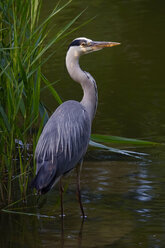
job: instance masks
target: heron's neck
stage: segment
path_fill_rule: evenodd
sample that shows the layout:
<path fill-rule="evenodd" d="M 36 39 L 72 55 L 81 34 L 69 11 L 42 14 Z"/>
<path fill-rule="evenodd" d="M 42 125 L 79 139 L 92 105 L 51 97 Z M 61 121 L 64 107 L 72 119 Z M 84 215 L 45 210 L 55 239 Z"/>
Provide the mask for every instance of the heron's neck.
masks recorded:
<path fill-rule="evenodd" d="M 82 99 L 80 103 L 83 105 L 89 114 L 91 121 L 93 120 L 96 111 L 97 105 L 97 99 L 98 101 L 97 92 L 97 88 L 96 83 L 92 76 L 89 73 L 82 70 L 81 69 L 79 65 L 79 56 L 75 56 L 72 51 L 69 50 L 66 57 L 66 65 L 68 72 L 73 80 L 81 84 L 84 94 Z"/>

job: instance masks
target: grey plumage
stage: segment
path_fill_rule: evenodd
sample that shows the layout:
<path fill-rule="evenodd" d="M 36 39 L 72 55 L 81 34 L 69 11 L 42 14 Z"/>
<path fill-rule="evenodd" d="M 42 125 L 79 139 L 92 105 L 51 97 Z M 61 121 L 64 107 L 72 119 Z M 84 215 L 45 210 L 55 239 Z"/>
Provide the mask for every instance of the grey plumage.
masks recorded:
<path fill-rule="evenodd" d="M 97 94 L 97 88 L 95 80 L 89 73 L 82 70 L 79 65 L 79 57 L 84 54 L 99 50 L 105 47 L 109 47 L 119 45 L 119 43 L 111 42 L 95 42 L 86 38 L 76 38 L 70 45 L 66 57 L 66 65 L 68 72 L 74 81 L 80 83 L 84 94 L 81 102 L 73 101 L 66 101 L 57 108 L 46 124 L 38 141 L 35 153 L 36 162 L 37 164 L 36 175 L 32 183 L 32 187 L 35 187 L 39 194 L 43 194 L 49 191 L 60 179 L 61 205 L 61 215 L 63 216 L 62 192 L 61 177 L 74 168 L 78 164 L 82 163 L 83 157 L 86 152 L 90 138 L 92 121 L 96 112 L 98 99 Z M 81 201 L 80 188 L 80 166 L 77 171 L 77 189 L 79 202 L 83 217 L 85 217 Z"/>
<path fill-rule="evenodd" d="M 89 141 L 90 135 L 91 126 L 88 112 L 85 109 L 79 102 L 73 101 L 67 101 L 60 105 L 55 111 L 48 121 L 41 135 L 38 143 L 36 149 L 35 154 L 37 165 L 37 174 L 36 178 L 33 183 L 33 187 L 35 187 L 39 193 L 45 193 L 50 190 L 50 189 L 59 178 L 74 168 L 77 163 L 82 159 L 87 149 Z"/>

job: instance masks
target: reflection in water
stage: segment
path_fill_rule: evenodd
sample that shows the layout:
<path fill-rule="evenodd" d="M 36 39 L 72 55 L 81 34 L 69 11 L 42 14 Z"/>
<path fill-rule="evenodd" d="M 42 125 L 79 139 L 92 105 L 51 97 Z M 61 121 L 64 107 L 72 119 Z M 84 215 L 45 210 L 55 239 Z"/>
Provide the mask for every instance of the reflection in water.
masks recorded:
<path fill-rule="evenodd" d="M 65 247 L 64 246 L 64 219 L 62 216 L 61 221 L 61 248 Z"/>
<path fill-rule="evenodd" d="M 82 244 L 82 237 L 83 229 L 84 221 L 86 221 L 82 218 L 79 232 L 77 234 L 77 238 L 74 237 L 74 240 L 77 240 L 77 247 L 81 247 L 79 248 L 83 247 L 81 246 Z M 64 219 L 66 218 L 61 218 L 61 246 L 59 247 L 64 248 L 65 246 L 65 228 L 64 224 L 65 220 Z M 69 235 L 68 234 L 67 239 L 73 239 L 73 237 Z"/>
<path fill-rule="evenodd" d="M 134 197 L 141 201 L 151 201 L 153 197 L 152 195 L 153 190 L 152 183 L 154 182 L 147 180 L 149 176 L 148 177 L 148 172 L 146 168 L 142 167 L 141 169 L 140 167 L 140 173 L 138 175 L 138 182 L 139 186 L 137 187 L 136 194 L 138 194 Z"/>
<path fill-rule="evenodd" d="M 138 187 L 136 191 L 137 195 L 136 198 L 141 201 L 148 201 L 152 200 L 152 195 L 151 197 L 150 192 L 152 192 L 152 187 L 148 185 L 142 185 L 138 186 Z"/>
<path fill-rule="evenodd" d="M 14 214 L 4 214 L 0 215 L 0 229 L 1 234 L 0 241 L 2 248 L 11 247 L 25 247 L 25 242 L 28 248 L 77 247 L 120 247 L 124 248 L 141 247 L 155 247 L 147 244 L 162 242 L 164 236 L 165 220 L 165 206 L 164 185 L 159 184 L 158 182 L 165 171 L 164 166 L 159 165 L 151 166 L 145 165 L 135 162 L 120 161 L 114 162 L 106 161 L 108 162 L 85 162 L 82 172 L 82 198 L 87 217 L 84 223 L 80 216 L 80 212 L 75 195 L 76 186 L 74 181 L 75 177 L 74 172 L 70 179 L 70 184 L 64 198 L 64 207 L 67 214 L 63 220 L 59 217 L 60 213 L 59 206 L 55 207 L 57 203 L 58 187 L 54 189 L 46 196 L 47 200 L 45 204 L 39 205 L 39 209 L 31 209 L 40 213 L 40 217 L 16 215 Z M 48 213 L 56 218 L 41 218 L 48 215 Z"/>
<path fill-rule="evenodd" d="M 79 233 L 78 238 L 78 247 L 81 247 L 82 243 L 82 239 L 83 229 L 84 221 L 85 221 L 83 218 L 82 220 Z"/>
<path fill-rule="evenodd" d="M 111 184 L 116 188 L 118 192 L 126 192 L 129 187 L 123 187 L 121 191 L 120 187 L 126 185 L 121 179 L 128 171 L 128 167 L 126 170 L 118 169 L 123 167 L 123 163 L 114 163 L 110 164 L 109 162 L 103 163 L 104 162 L 94 163 L 84 163 L 84 167 L 82 173 L 82 197 L 86 213 L 87 213 L 87 219 L 83 223 L 81 219 L 78 206 L 75 196 L 75 184 L 70 185 L 65 196 L 66 203 L 64 207 L 70 207 L 67 210 L 68 215 L 62 220 L 58 218 L 57 222 L 52 225 L 47 224 L 47 235 L 41 231 L 40 235 L 41 239 L 48 245 L 45 247 L 49 247 L 50 239 L 50 233 L 53 233 L 53 239 L 56 240 L 56 244 L 60 244 L 61 247 L 95 247 L 113 243 L 123 237 L 131 231 L 133 225 L 130 216 L 127 211 L 118 204 L 120 200 L 111 191 Z M 50 205 L 50 200 L 51 198 L 51 206 L 55 205 L 55 193 L 53 190 L 48 196 L 48 201 Z M 56 235 L 59 225 L 61 226 L 60 237 Z M 104 190 L 100 190 L 98 187 L 98 183 L 102 184 Z M 50 206 L 46 205 L 42 211 L 47 212 L 46 208 L 50 208 Z M 73 174 L 70 182 L 75 179 Z M 108 183 L 111 177 L 112 182 Z M 99 182 L 97 182 L 96 178 L 99 178 Z M 120 179 L 120 185 L 118 183 Z M 57 211 L 56 215 L 58 215 Z"/>
<path fill-rule="evenodd" d="M 139 221 L 143 222 L 147 222 L 149 217 L 150 219 L 152 216 L 150 212 L 151 212 L 150 209 L 138 209 L 140 210 L 136 210 L 138 214 L 139 212 L 140 216 L 138 219 Z"/>

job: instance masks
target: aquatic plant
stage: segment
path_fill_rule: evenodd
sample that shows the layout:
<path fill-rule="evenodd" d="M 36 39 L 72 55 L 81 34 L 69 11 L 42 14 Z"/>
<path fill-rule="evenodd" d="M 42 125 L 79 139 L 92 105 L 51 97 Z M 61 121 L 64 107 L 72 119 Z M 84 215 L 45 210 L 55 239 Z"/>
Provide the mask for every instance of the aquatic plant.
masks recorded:
<path fill-rule="evenodd" d="M 0 26 L 0 51 L 1 55 L 0 60 L 0 131 L 1 134 L 0 139 L 0 197 L 3 202 L 11 202 L 12 189 L 12 185 L 18 178 L 20 193 L 25 197 L 27 189 L 28 179 L 28 175 L 31 169 L 30 163 L 33 159 L 32 155 L 38 138 L 44 124 L 48 118 L 48 113 L 44 103 L 40 100 L 41 82 L 45 84 L 59 104 L 61 103 L 60 97 L 50 83 L 42 73 L 42 67 L 52 55 L 43 57 L 49 48 L 61 39 L 74 30 L 66 32 L 81 14 L 81 13 L 73 19 L 65 26 L 56 32 L 54 36 L 51 40 L 47 41 L 47 38 L 51 29 L 50 27 L 55 27 L 51 24 L 56 15 L 60 13 L 71 1 L 61 6 L 58 3 L 50 14 L 45 20 L 41 22 L 40 17 L 40 12 L 42 4 L 42 0 L 15 0 L 2 0 L 0 3 L 0 15 L 1 19 Z M 40 126 L 39 131 L 37 126 Z"/>

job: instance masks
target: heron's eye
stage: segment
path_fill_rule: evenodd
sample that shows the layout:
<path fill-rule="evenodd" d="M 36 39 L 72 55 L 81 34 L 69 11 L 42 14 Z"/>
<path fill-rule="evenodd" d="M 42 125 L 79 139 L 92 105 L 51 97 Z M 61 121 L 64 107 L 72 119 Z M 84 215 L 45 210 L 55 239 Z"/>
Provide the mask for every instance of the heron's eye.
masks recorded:
<path fill-rule="evenodd" d="M 87 43 L 83 42 L 82 41 L 81 46 L 85 47 L 83 46 L 86 46 L 86 44 Z"/>

